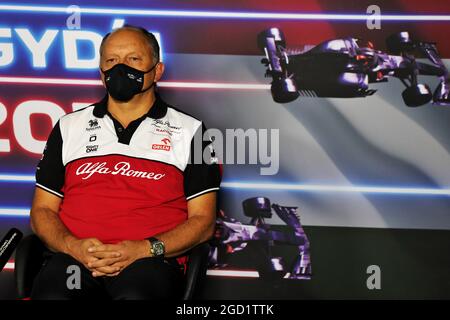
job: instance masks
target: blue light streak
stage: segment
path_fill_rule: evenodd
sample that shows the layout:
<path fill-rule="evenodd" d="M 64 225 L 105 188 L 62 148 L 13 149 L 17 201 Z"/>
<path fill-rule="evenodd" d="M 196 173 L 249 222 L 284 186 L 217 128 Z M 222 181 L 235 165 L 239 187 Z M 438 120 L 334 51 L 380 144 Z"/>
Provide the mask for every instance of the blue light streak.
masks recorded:
<path fill-rule="evenodd" d="M 231 19 L 288 20 L 332 20 L 355 21 L 364 21 L 375 18 L 370 14 L 345 14 L 323 13 L 290 13 L 268 12 L 250 12 L 228 11 L 204 11 L 186 10 L 140 9 L 108 8 L 80 7 L 80 14 L 110 15 L 131 16 L 181 17 L 186 18 L 208 18 Z M 11 12 L 37 13 L 58 14 L 62 14 L 67 15 L 67 7 L 61 6 L 52 6 L 20 5 L 13 5 L 1 4 L 0 11 Z M 382 21 L 450 21 L 450 15 L 404 15 L 394 14 L 384 15 L 382 14 L 375 17 Z"/>

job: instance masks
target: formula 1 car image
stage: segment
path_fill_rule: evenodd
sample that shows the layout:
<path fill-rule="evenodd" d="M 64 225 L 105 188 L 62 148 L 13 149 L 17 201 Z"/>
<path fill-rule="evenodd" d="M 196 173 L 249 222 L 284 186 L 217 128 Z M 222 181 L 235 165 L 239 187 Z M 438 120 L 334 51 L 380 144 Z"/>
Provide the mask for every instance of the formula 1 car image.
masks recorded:
<path fill-rule="evenodd" d="M 365 97 L 373 94 L 377 91 L 369 88 L 369 83 L 386 82 L 390 76 L 398 78 L 406 87 L 402 94 L 406 106 L 415 107 L 423 105 L 431 101 L 438 105 L 450 105 L 450 81 L 448 72 L 438 53 L 435 43 L 414 41 L 408 32 L 402 32 L 394 34 L 387 38 L 386 42 L 389 54 L 374 49 L 373 44 L 369 42 L 364 46 L 360 46 L 360 40 L 355 38 L 348 38 L 328 40 L 305 50 L 298 52 L 286 48 L 286 40 L 281 30 L 272 28 L 260 33 L 257 40 L 258 46 L 266 57 L 260 61 L 267 67 L 265 77 L 272 77 L 271 91 L 274 101 L 278 103 L 286 103 L 296 100 L 299 96 L 320 97 Z M 439 83 L 433 94 L 427 84 L 418 83 L 418 75 L 435 76 L 439 78 Z M 430 63 L 424 63 L 417 60 L 413 53 L 418 53 L 427 58 Z"/>
<path fill-rule="evenodd" d="M 301 224 L 297 211 L 297 207 L 288 207 L 270 203 L 269 198 L 257 197 L 243 201 L 244 214 L 252 219 L 246 224 L 225 215 L 223 211 L 219 212 L 216 222 L 216 232 L 211 242 L 210 263 L 210 268 L 221 269 L 232 267 L 257 270 L 260 278 L 311 279 L 310 244 Z M 272 218 L 272 209 L 286 225 L 278 226 L 266 224 L 265 219 Z M 230 263 L 232 257 L 241 255 L 241 265 Z M 289 247 L 280 255 L 281 250 L 276 251 L 277 247 Z"/>

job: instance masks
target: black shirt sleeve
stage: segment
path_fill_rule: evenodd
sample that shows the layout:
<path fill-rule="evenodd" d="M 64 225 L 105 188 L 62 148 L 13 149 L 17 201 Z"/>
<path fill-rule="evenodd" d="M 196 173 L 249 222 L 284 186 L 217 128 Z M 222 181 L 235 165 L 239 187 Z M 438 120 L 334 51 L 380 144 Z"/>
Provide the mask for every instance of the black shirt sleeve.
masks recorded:
<path fill-rule="evenodd" d="M 189 162 L 184 171 L 184 188 L 186 200 L 190 200 L 198 196 L 211 192 L 219 190 L 221 179 L 221 166 L 218 162 L 218 160 L 212 147 L 212 141 L 203 141 L 203 134 L 206 130 L 205 126 L 202 124 L 197 131 L 192 139 L 191 144 L 190 157 Z"/>
<path fill-rule="evenodd" d="M 64 196 L 62 189 L 64 184 L 65 176 L 65 168 L 62 161 L 62 146 L 63 142 L 60 127 L 59 120 L 50 134 L 45 147 L 41 160 L 40 160 L 36 169 L 36 186 L 61 198 Z"/>

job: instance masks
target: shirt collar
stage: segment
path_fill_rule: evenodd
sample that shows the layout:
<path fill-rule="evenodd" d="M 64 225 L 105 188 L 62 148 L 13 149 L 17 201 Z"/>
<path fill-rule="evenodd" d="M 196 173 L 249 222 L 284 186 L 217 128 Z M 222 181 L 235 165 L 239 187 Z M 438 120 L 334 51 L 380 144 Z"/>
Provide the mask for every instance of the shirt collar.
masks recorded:
<path fill-rule="evenodd" d="M 160 95 L 156 93 L 155 95 L 156 97 L 154 102 L 152 106 L 145 116 L 155 119 L 161 119 L 166 115 L 167 111 L 167 104 L 161 99 Z M 107 106 L 108 99 L 108 95 L 104 95 L 106 96 L 100 101 L 94 104 L 94 108 L 93 112 L 94 116 L 98 118 L 102 118 L 108 113 Z"/>

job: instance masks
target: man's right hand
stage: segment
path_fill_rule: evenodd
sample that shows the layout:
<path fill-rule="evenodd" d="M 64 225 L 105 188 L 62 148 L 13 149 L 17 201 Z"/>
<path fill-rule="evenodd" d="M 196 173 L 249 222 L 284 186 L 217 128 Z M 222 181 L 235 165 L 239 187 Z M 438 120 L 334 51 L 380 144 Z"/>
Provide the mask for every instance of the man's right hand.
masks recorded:
<path fill-rule="evenodd" d="M 81 263 L 89 270 L 93 273 L 94 276 L 99 275 L 113 275 L 118 274 L 118 268 L 110 266 L 120 260 L 121 254 L 118 252 L 104 252 L 99 255 L 99 253 L 94 254 L 89 252 L 89 248 L 101 245 L 104 245 L 101 241 L 95 238 L 79 239 L 74 238 L 67 241 L 68 253 L 75 259 Z M 100 259 L 107 259 L 108 265 L 103 267 L 94 269 L 89 267 L 89 263 L 95 262 Z"/>

